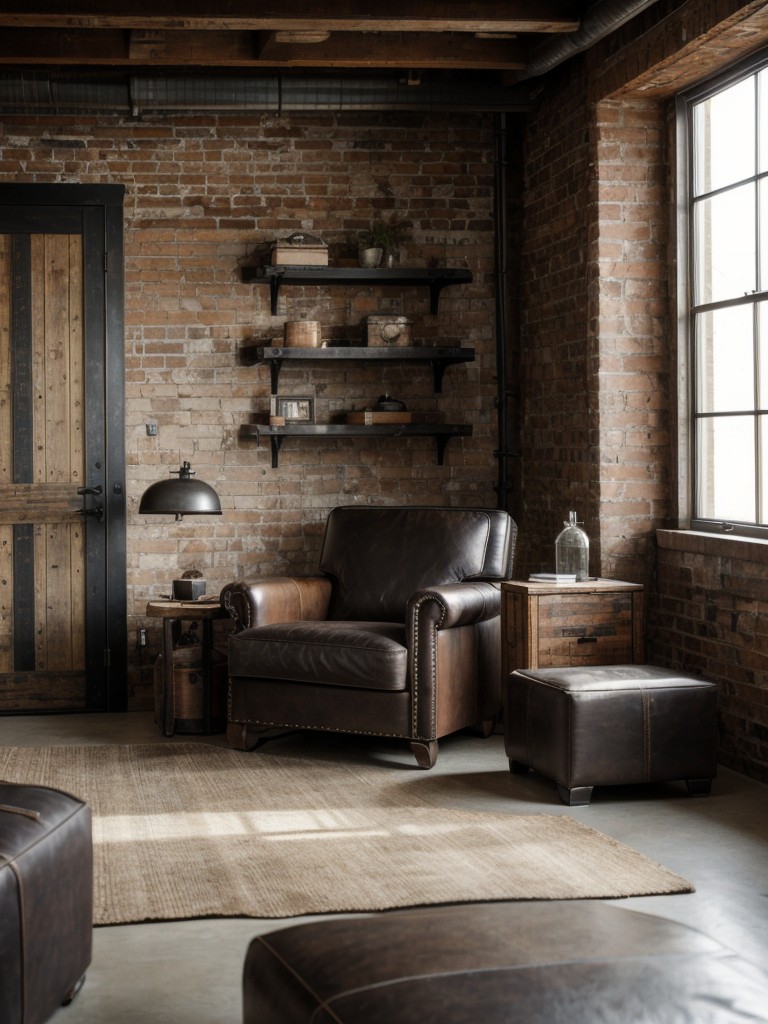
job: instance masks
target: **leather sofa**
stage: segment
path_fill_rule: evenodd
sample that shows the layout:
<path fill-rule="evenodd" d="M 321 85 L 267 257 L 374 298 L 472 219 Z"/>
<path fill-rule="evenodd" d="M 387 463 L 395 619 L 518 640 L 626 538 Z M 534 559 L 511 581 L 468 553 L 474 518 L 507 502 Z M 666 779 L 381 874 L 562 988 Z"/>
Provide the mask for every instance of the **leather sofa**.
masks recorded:
<path fill-rule="evenodd" d="M 421 506 L 344 506 L 332 509 L 326 524 L 317 575 L 232 582 L 222 590 L 221 601 L 236 623 L 229 640 L 228 740 L 232 746 L 250 750 L 280 731 L 308 729 L 405 738 L 420 766 L 428 769 L 436 763 L 438 738 L 466 727 L 478 726 L 488 735 L 501 708 L 500 649 L 500 582 L 511 575 L 517 527 L 507 513 L 499 510 Z"/>

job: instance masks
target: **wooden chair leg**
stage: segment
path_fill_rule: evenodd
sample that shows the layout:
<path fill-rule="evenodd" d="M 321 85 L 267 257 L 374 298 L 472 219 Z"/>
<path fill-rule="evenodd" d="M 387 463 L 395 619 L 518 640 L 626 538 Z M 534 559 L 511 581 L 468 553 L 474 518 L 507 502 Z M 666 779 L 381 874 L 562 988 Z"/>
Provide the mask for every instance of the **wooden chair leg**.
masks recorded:
<path fill-rule="evenodd" d="M 415 757 L 419 767 L 423 769 L 431 769 L 437 761 L 438 745 L 437 740 L 427 741 L 417 741 L 410 742 L 411 750 Z"/>
<path fill-rule="evenodd" d="M 227 726 L 227 742 L 232 748 L 248 751 L 253 751 L 272 738 L 286 734 L 286 730 L 274 729 L 259 729 L 246 723 L 229 722 Z"/>

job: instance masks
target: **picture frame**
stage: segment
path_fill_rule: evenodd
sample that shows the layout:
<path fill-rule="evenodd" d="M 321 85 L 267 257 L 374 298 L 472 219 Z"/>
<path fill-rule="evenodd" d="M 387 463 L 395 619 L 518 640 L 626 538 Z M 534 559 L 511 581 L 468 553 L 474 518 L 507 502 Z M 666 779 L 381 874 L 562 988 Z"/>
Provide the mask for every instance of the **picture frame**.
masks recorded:
<path fill-rule="evenodd" d="M 314 423 L 314 398 L 305 396 L 286 396 L 277 398 L 276 405 L 276 415 L 284 418 L 286 423 Z"/>

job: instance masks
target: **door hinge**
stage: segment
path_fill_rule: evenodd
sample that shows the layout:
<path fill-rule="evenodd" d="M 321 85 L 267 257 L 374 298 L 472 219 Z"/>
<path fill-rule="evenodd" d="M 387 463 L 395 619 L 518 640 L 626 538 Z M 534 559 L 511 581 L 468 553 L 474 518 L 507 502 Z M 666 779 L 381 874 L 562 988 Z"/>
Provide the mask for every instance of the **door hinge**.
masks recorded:
<path fill-rule="evenodd" d="M 104 655 L 104 664 L 103 662 L 105 668 L 111 668 L 111 651 L 109 648 L 105 648 L 103 653 Z"/>
<path fill-rule="evenodd" d="M 109 259 L 109 255 L 106 250 L 103 255 L 103 270 L 105 274 L 109 272 L 109 265 L 108 267 Z"/>

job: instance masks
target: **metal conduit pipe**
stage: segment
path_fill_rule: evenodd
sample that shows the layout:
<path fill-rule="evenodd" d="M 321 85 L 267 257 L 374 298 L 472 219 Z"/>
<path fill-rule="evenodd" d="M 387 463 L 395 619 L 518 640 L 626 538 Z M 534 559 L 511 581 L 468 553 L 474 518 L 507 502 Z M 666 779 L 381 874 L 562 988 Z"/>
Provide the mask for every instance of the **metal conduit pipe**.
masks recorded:
<path fill-rule="evenodd" d="M 506 117 L 503 113 L 495 116 L 494 149 L 494 214 L 495 236 L 495 294 L 497 405 L 497 449 L 495 453 L 498 462 L 497 477 L 497 504 L 500 509 L 506 509 L 508 496 L 507 460 L 505 451 L 507 443 L 506 337 L 507 308 L 507 186 L 506 164 L 507 130 Z"/>
<path fill-rule="evenodd" d="M 638 15 L 655 4 L 659 0 L 596 0 L 583 17 L 581 26 L 576 33 L 559 36 L 551 39 L 534 51 L 526 69 L 517 75 L 518 82 L 543 75 L 576 54 L 582 53 Z"/>
<path fill-rule="evenodd" d="M 56 113 L 121 112 L 139 116 L 146 113 L 197 111 L 258 112 L 282 114 L 300 111 L 455 111 L 462 112 L 524 111 L 530 107 L 530 87 L 524 84 L 501 87 L 497 84 L 443 78 L 423 81 L 419 86 L 406 85 L 397 78 L 298 77 L 278 75 L 252 77 L 172 76 L 132 76 L 116 81 L 54 79 L 45 73 L 25 73 L 0 77 L 0 109 L 8 113 Z"/>

